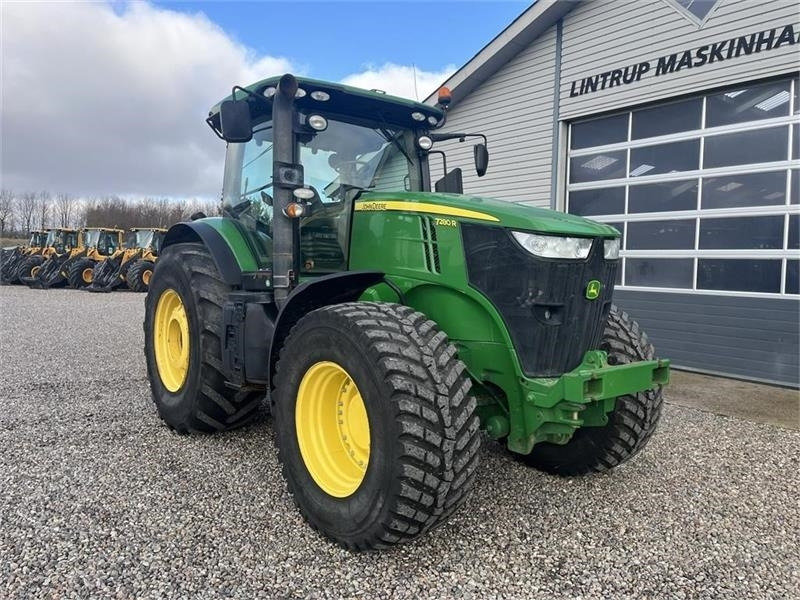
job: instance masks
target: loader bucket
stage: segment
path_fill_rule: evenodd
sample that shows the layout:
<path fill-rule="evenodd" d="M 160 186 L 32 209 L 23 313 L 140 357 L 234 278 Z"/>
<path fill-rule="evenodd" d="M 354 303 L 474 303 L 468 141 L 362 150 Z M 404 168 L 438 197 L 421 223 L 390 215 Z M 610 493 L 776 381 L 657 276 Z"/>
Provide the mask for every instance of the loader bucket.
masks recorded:
<path fill-rule="evenodd" d="M 48 289 L 54 287 L 63 287 L 67 285 L 67 278 L 66 274 L 71 258 L 67 253 L 60 255 L 54 255 L 47 259 L 41 266 L 34 277 L 23 277 L 22 282 L 33 289 Z"/>
<path fill-rule="evenodd" d="M 91 292 L 102 292 L 107 293 L 124 283 L 121 275 L 122 265 L 121 266 L 123 255 L 117 257 L 109 258 L 99 263 L 94 269 L 91 284 L 84 289 Z"/>

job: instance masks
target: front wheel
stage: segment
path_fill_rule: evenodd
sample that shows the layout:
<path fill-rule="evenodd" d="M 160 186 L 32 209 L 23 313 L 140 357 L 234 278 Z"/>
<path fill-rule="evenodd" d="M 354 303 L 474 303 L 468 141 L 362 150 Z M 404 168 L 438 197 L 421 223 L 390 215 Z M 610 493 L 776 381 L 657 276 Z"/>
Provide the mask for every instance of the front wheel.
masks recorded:
<path fill-rule="evenodd" d="M 152 395 L 160 416 L 171 427 L 180 433 L 221 431 L 244 425 L 256 415 L 260 400 L 238 392 L 226 384 L 222 370 L 222 307 L 230 288 L 222 280 L 214 262 L 206 247 L 200 244 L 176 244 L 167 248 L 157 264 L 145 302 L 145 354 Z"/>
<path fill-rule="evenodd" d="M 40 255 L 34 255 L 23 260 L 19 266 L 16 277 L 17 280 L 21 280 L 24 278 L 34 278 L 40 270 L 41 266 L 46 259 Z"/>
<path fill-rule="evenodd" d="M 93 279 L 93 272 L 96 265 L 95 261 L 87 258 L 83 258 L 72 263 L 67 270 L 67 279 L 70 287 L 74 289 L 81 289 L 86 287 L 92 283 Z"/>
<path fill-rule="evenodd" d="M 622 464 L 637 454 L 647 443 L 655 430 L 661 415 L 663 402 L 661 386 L 655 389 L 618 397 L 614 409 L 608 416 L 608 423 L 602 427 L 583 427 L 577 430 L 570 441 L 563 445 L 544 443 L 535 445 L 531 454 L 519 457 L 524 463 L 552 474 L 568 476 L 607 471 Z M 625 364 L 654 358 L 654 348 L 636 322 L 612 304 L 600 349 L 608 353 L 608 364 Z"/>
<path fill-rule="evenodd" d="M 134 264 L 129 267 L 126 274 L 126 282 L 130 290 L 137 292 L 147 292 L 154 269 L 154 262 L 146 260 L 137 260 Z"/>
<path fill-rule="evenodd" d="M 480 440 L 474 398 L 470 393 L 471 382 L 452 345 L 434 323 L 410 308 L 392 304 L 357 302 L 324 307 L 305 315 L 292 330 L 280 354 L 273 396 L 276 439 L 285 478 L 297 506 L 313 527 L 350 550 L 364 550 L 384 547 L 413 539 L 443 521 L 464 501 L 474 479 Z"/>

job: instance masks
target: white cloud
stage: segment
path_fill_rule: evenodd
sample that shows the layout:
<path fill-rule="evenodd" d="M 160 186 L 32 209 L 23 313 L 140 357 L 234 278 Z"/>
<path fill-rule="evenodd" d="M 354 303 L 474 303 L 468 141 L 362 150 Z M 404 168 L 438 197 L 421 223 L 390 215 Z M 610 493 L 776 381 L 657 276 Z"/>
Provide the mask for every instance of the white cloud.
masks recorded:
<path fill-rule="evenodd" d="M 183 197 L 216 197 L 221 187 L 224 145 L 204 123 L 209 108 L 227 94 L 233 84 L 249 84 L 269 76 L 290 72 L 301 74 L 310 70 L 286 57 L 262 56 L 241 44 L 204 15 L 175 12 L 140 2 L 89 3 L 34 2 L 0 2 L 2 81 L 2 113 L 0 117 L 0 178 L 3 186 L 17 190 L 46 190 L 86 196 L 105 194 L 129 196 L 151 195 Z M 347 76 L 342 82 L 370 89 L 377 88 L 399 96 L 424 99 L 456 69 L 451 65 L 435 73 L 417 69 L 415 94 L 413 67 L 389 63 Z"/>
<path fill-rule="evenodd" d="M 83 194 L 151 194 L 176 196 L 217 195 L 220 190 L 224 145 L 203 122 L 209 108 L 230 91 L 232 83 L 245 83 L 297 69 L 287 58 L 258 56 L 232 38 L 201 14 L 189 15 L 137 3 L 115 6 L 93 3 L 4 3 L 2 9 L 2 186 L 18 189 L 45 189 Z"/>
<path fill-rule="evenodd" d="M 448 78 L 456 71 L 455 65 L 448 65 L 439 71 L 426 71 L 410 66 L 387 63 L 379 67 L 368 65 L 365 71 L 349 75 L 342 80 L 343 84 L 369 89 L 379 89 L 393 95 L 422 101 L 431 94 Z"/>

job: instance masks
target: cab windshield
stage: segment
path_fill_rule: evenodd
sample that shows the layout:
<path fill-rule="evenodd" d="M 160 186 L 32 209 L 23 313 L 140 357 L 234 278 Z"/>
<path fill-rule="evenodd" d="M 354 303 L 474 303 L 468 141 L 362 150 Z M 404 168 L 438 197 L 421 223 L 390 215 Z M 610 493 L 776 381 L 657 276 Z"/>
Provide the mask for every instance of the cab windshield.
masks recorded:
<path fill-rule="evenodd" d="M 101 232 L 97 230 L 90 230 L 85 232 L 84 242 L 84 246 L 89 247 L 96 247 L 99 241 Z"/>
<path fill-rule="evenodd" d="M 421 171 L 415 147 L 413 130 L 393 126 L 327 117 L 327 126 L 320 132 L 307 127 L 299 135 L 299 161 L 304 167 L 304 185 L 312 190 L 311 214 L 300 220 L 301 267 L 305 273 L 325 273 L 347 269 L 350 217 L 353 201 L 363 190 L 394 191 L 421 191 Z M 245 144 L 229 144 L 228 177 L 223 195 L 226 214 L 239 220 L 251 235 L 262 267 L 271 266 L 271 226 L 273 214 L 272 191 L 273 142 L 271 121 L 265 121 L 255 126 L 253 139 Z M 232 150 L 229 146 L 241 146 Z M 302 122 L 307 117 L 300 115 Z"/>
<path fill-rule="evenodd" d="M 138 248 L 146 248 L 150 247 L 153 241 L 154 231 L 140 231 L 142 230 L 136 232 L 136 236 L 135 245 Z"/>

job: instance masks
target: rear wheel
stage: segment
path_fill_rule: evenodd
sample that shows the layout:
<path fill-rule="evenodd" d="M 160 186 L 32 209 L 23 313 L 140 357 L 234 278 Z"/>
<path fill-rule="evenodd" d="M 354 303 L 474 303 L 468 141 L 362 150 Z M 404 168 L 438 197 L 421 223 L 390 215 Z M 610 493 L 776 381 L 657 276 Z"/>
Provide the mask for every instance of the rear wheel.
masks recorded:
<path fill-rule="evenodd" d="M 138 260 L 127 270 L 126 281 L 130 289 L 137 292 L 147 292 L 154 269 L 154 262 L 143 260 Z"/>
<path fill-rule="evenodd" d="M 69 267 L 67 277 L 70 287 L 77 289 L 85 288 L 93 282 L 93 272 L 96 262 L 90 259 L 81 259 L 72 263 Z"/>
<path fill-rule="evenodd" d="M 660 385 L 659 388 L 617 398 L 615 408 L 608 416 L 608 424 L 602 427 L 584 427 L 577 430 L 570 441 L 564 445 L 545 443 L 537 444 L 530 455 L 519 457 L 524 462 L 538 469 L 554 474 L 567 476 L 606 471 L 622 464 L 637 454 L 647 443 L 654 432 L 661 415 L 663 400 Z M 654 349 L 637 323 L 613 305 L 607 321 L 600 349 L 608 353 L 608 363 L 621 364 L 654 359 Z"/>
<path fill-rule="evenodd" d="M 160 416 L 171 427 L 180 433 L 222 431 L 243 425 L 256 415 L 260 398 L 242 394 L 227 386 L 222 371 L 222 306 L 230 289 L 221 279 L 215 264 L 206 248 L 199 244 L 178 244 L 167 248 L 158 262 L 145 303 L 145 354 L 152 395 Z"/>
<path fill-rule="evenodd" d="M 345 547 L 360 550 L 384 547 L 412 539 L 444 521 L 465 499 L 474 479 L 480 440 L 470 380 L 452 345 L 434 323 L 406 306 L 372 303 L 349 303 L 316 309 L 301 319 L 288 336 L 277 366 L 273 410 L 279 455 L 290 492 L 302 513 L 312 526 Z"/>

